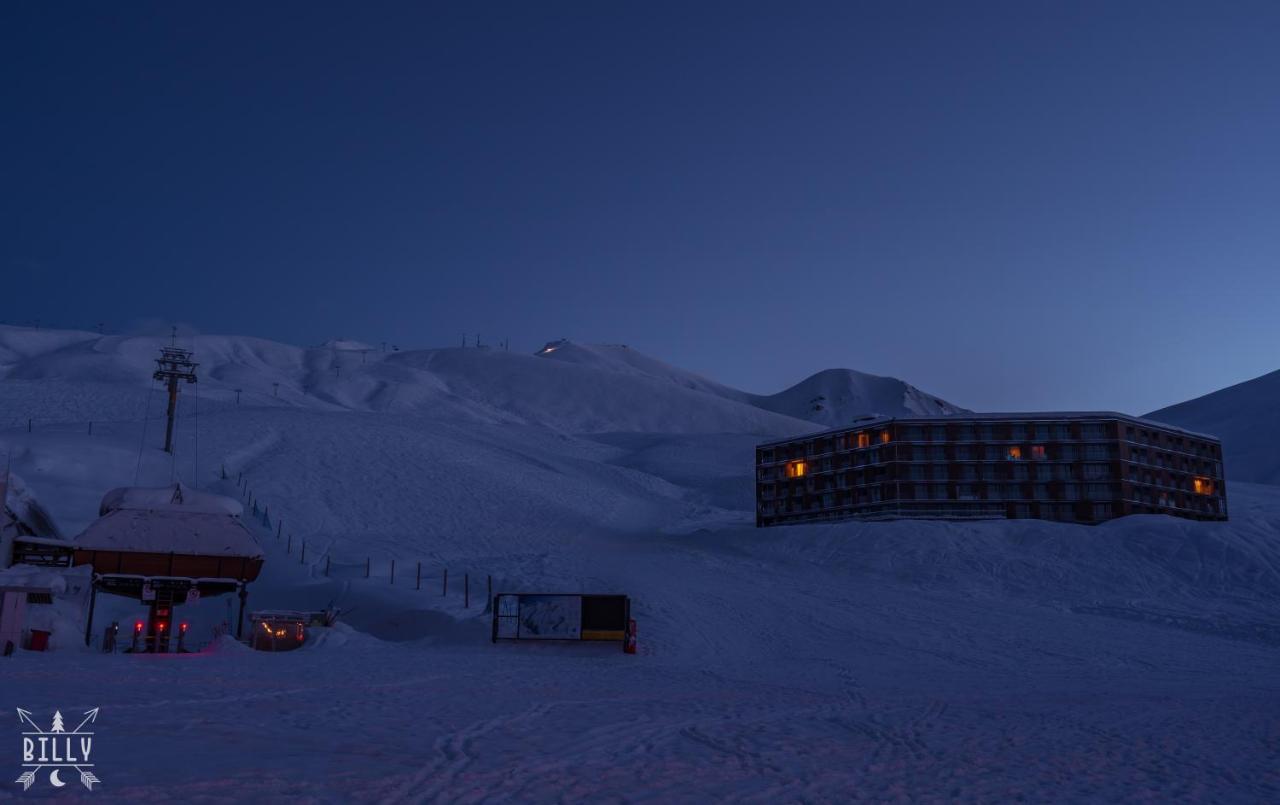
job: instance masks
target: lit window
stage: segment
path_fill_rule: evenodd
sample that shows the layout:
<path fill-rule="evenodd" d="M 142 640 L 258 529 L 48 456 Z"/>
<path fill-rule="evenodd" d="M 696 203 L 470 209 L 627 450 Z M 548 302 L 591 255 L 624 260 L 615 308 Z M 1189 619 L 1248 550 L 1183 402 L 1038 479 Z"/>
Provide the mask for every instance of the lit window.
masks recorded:
<path fill-rule="evenodd" d="M 870 434 L 866 432 L 861 432 L 857 434 L 857 447 L 864 448 L 869 446 Z"/>
<path fill-rule="evenodd" d="M 1022 452 L 1020 446 L 1012 446 L 1007 449 L 1006 456 L 1007 460 L 1022 460 Z"/>
<path fill-rule="evenodd" d="M 890 440 L 890 434 L 888 430 L 880 431 L 880 439 L 881 443 L 888 443 Z"/>
<path fill-rule="evenodd" d="M 1212 480 L 1200 477 L 1193 478 L 1193 491 L 1198 494 L 1207 495 L 1213 495 L 1215 490 Z"/>
<path fill-rule="evenodd" d="M 1046 448 L 1041 445 L 1034 445 L 1031 449 L 1031 456 L 1033 460 L 1044 460 L 1046 457 Z"/>
<path fill-rule="evenodd" d="M 800 460 L 789 462 L 786 466 L 786 473 L 788 478 L 796 478 L 803 477 L 806 473 L 807 469 L 807 465 L 805 461 Z"/>

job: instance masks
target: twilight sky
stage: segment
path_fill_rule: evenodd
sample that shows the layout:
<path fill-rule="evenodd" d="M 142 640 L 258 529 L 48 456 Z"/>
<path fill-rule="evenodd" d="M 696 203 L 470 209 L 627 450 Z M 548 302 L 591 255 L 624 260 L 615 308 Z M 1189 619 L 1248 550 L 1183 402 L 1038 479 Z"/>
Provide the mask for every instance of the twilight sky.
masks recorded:
<path fill-rule="evenodd" d="M 1280 3 L 585 3 L 275 3 L 6 3 L 0 10 L 0 320 L 121 329 L 143 320 L 181 320 L 205 332 L 252 334 L 306 345 L 339 336 L 411 346 L 456 345 L 464 332 L 530 352 L 552 338 L 621 343 L 750 391 L 772 392 L 834 365 L 900 377 L 963 406 L 986 410 L 1104 408 L 1143 413 L 1280 367 Z"/>

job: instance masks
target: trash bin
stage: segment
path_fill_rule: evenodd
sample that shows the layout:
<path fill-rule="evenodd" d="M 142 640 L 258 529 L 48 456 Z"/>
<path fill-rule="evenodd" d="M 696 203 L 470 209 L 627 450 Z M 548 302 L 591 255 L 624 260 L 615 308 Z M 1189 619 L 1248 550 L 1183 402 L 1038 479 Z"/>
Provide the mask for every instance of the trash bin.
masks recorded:
<path fill-rule="evenodd" d="M 30 633 L 29 649 L 33 651 L 46 651 L 48 647 L 48 641 L 51 633 L 49 631 L 32 629 Z"/>

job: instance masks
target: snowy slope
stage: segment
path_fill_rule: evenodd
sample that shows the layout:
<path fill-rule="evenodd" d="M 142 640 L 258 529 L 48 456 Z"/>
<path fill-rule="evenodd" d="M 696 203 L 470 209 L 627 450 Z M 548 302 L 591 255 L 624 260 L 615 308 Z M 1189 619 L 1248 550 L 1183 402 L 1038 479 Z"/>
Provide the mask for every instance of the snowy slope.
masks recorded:
<path fill-rule="evenodd" d="M 1228 478 L 1263 483 L 1280 484 L 1280 370 L 1182 403 L 1151 412 L 1149 418 L 1217 436 L 1223 441 L 1224 463 Z"/>
<path fill-rule="evenodd" d="M 243 405 L 302 408 L 307 410 L 416 413 L 455 420 L 528 423 L 573 432 L 651 431 L 656 432 L 746 432 L 776 435 L 812 430 L 812 425 L 754 407 L 744 397 L 708 381 L 671 382 L 680 370 L 617 372 L 618 362 L 547 361 L 535 356 L 483 349 L 454 348 L 381 353 L 350 342 L 332 342 L 324 347 L 300 348 L 255 338 L 228 336 L 202 336 L 181 340 L 179 345 L 195 350 L 200 380 L 195 390 L 208 411 L 235 404 L 237 388 Z M 165 339 L 41 331 L 0 326 L 0 424 L 22 425 L 28 417 L 48 421 L 137 419 L 145 411 L 154 358 Z M 636 365 L 661 366 L 660 362 L 636 355 Z M 152 399 L 153 414 L 163 402 Z"/>
<path fill-rule="evenodd" d="M 153 341 L 101 343 L 88 334 L 49 341 L 6 363 L 25 378 L 0 380 L 0 448 L 69 537 L 91 523 L 108 488 L 180 481 L 239 498 L 267 558 L 262 578 L 251 587 L 250 608 L 343 607 L 345 626 L 295 654 L 265 655 L 222 642 L 210 653 L 161 659 L 78 653 L 65 636 L 47 656 L 22 653 L 1 668 L 12 703 L 42 715 L 102 707 L 101 800 L 126 802 L 169 801 L 177 789 L 200 801 L 850 801 L 1123 801 L 1275 801 L 1275 726 L 1280 720 L 1280 490 L 1233 482 L 1228 524 L 1138 516 L 1096 527 L 1032 521 L 852 523 L 761 529 L 752 528 L 752 449 L 762 435 L 818 427 L 631 351 L 596 346 L 532 357 L 472 348 L 379 354 L 296 348 L 232 337 L 200 339 L 200 417 L 179 419 L 177 456 L 160 452 L 157 402 L 142 422 Z M 625 591 L 639 623 L 641 654 L 630 658 L 613 646 L 490 644 L 483 600 L 491 577 L 496 590 Z M 859 393 L 878 404 L 907 399 L 904 387 L 836 376 L 816 391 Z M 226 596 L 181 607 L 201 641 L 230 612 Z M 137 603 L 99 595 L 96 633 L 113 618 L 127 625 L 142 611 Z M 26 430 L 22 405 L 35 399 L 67 417 Z M 143 374 L 128 384 L 107 382 L 90 355 Z M 254 507 L 270 506 L 270 526 L 253 519 Z M 236 405 L 229 388 L 259 388 Z M 91 435 L 76 416 L 100 416 Z M 459 577 L 466 573 L 471 599 L 465 608 Z"/>
<path fill-rule="evenodd" d="M 820 372 L 781 392 L 771 395 L 751 394 L 723 385 L 649 357 L 625 345 L 582 345 L 563 340 L 547 344 L 538 355 L 551 359 L 599 369 L 617 374 L 648 377 L 745 403 L 790 417 L 814 422 L 826 427 L 836 427 L 848 424 L 858 417 L 867 415 L 952 414 L 967 411 L 896 378 L 878 376 L 847 369 L 831 369 Z"/>

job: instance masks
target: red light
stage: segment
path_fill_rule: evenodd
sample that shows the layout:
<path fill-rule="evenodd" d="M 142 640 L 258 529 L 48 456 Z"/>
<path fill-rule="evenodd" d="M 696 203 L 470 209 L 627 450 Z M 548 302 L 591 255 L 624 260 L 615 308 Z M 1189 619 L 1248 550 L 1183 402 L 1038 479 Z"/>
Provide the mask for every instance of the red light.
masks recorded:
<path fill-rule="evenodd" d="M 143 628 L 143 622 L 138 620 L 135 624 L 135 633 L 140 633 Z"/>
<path fill-rule="evenodd" d="M 180 624 L 180 631 L 184 633 L 188 630 L 188 625 L 185 621 Z"/>
<path fill-rule="evenodd" d="M 162 631 L 166 628 L 166 624 L 163 622 L 161 622 L 157 624 L 157 629 L 161 631 Z"/>

